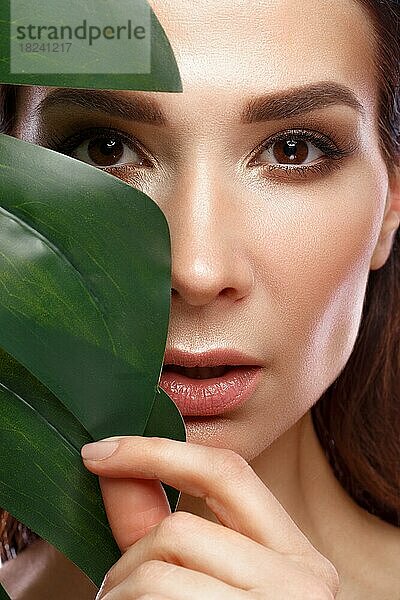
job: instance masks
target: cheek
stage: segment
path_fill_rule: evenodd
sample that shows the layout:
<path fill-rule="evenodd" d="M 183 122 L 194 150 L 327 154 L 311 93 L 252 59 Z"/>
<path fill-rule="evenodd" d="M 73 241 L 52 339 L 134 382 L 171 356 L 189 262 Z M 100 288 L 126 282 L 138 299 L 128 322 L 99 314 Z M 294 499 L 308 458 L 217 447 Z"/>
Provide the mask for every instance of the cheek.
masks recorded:
<path fill-rule="evenodd" d="M 329 183 L 306 186 L 285 186 L 275 193 L 264 194 L 264 215 L 259 217 L 258 240 L 253 256 L 257 264 L 259 292 L 262 305 L 268 307 L 268 340 L 274 345 L 272 371 L 278 385 L 281 398 L 293 399 L 294 410 L 304 413 L 322 394 L 336 378 L 345 365 L 352 351 L 359 327 L 369 270 L 369 264 L 379 233 L 384 210 L 387 182 L 377 169 L 365 164 L 360 166 L 352 176 L 336 175 L 330 178 Z"/>

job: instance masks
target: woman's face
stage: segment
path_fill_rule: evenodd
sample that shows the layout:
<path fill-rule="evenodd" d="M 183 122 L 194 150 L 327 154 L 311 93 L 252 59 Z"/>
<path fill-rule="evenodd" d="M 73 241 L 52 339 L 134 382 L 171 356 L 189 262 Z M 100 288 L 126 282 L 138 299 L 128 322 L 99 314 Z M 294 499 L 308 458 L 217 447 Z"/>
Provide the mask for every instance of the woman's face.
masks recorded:
<path fill-rule="evenodd" d="M 250 398 L 242 406 L 224 414 L 204 418 L 185 417 L 189 441 L 230 448 L 251 460 L 298 421 L 345 368 L 357 335 L 372 255 L 381 229 L 388 189 L 388 174 L 380 151 L 377 124 L 377 82 L 373 69 L 372 25 L 358 2 L 346 0 L 257 0 L 210 0 L 192 3 L 185 0 L 155 0 L 151 3 L 171 42 L 182 77 L 183 93 L 108 91 L 108 97 L 128 99 L 134 107 L 136 98 L 154 100 L 165 115 L 165 123 L 141 122 L 95 110 L 95 100 L 90 98 L 86 108 L 66 100 L 41 105 L 43 112 L 33 112 L 56 88 L 26 87 L 22 92 L 16 136 L 63 151 L 85 161 L 103 166 L 155 200 L 168 219 L 172 243 L 172 306 L 167 346 L 195 353 L 217 348 L 236 349 L 252 356 L 262 367 L 262 378 Z M 106 155 L 98 132 L 88 129 L 111 127 L 122 135 L 117 139 L 121 152 L 115 157 Z M 58 139 L 70 138 L 69 144 L 57 145 Z"/>

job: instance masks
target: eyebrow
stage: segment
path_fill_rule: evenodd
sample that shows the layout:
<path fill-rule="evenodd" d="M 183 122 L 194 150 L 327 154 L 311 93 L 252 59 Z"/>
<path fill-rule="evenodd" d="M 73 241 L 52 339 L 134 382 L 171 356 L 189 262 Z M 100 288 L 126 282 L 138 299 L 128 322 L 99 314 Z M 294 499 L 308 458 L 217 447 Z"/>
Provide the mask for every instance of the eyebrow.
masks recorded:
<path fill-rule="evenodd" d="M 241 114 L 241 123 L 250 123 L 286 119 L 307 113 L 317 109 L 321 109 L 333 105 L 344 105 L 349 106 L 365 117 L 365 110 L 353 91 L 349 88 L 336 82 L 325 81 L 292 88 L 288 90 L 280 91 L 253 98 L 246 104 Z"/>
<path fill-rule="evenodd" d="M 45 98 L 41 100 L 34 111 L 42 115 L 54 107 L 62 107 L 70 105 L 74 105 L 90 111 L 100 112 L 125 119 L 146 123 L 151 123 L 164 126 L 167 122 L 167 118 L 155 100 L 147 97 L 141 96 L 137 94 L 128 98 L 127 97 L 109 90 L 90 90 L 61 88 L 49 92 Z"/>
<path fill-rule="evenodd" d="M 244 107 L 240 115 L 240 123 L 247 124 L 265 121 L 282 120 L 308 113 L 314 110 L 325 108 L 332 105 L 345 105 L 354 109 L 364 117 L 365 109 L 351 89 L 336 82 L 326 81 L 296 87 L 251 98 Z M 49 92 L 47 96 L 41 100 L 34 111 L 43 114 L 53 108 L 74 105 L 93 112 L 101 112 L 112 116 L 134 121 L 164 126 L 168 124 L 168 119 L 155 99 L 130 92 L 129 98 L 112 90 L 100 90 L 59 88 Z"/>

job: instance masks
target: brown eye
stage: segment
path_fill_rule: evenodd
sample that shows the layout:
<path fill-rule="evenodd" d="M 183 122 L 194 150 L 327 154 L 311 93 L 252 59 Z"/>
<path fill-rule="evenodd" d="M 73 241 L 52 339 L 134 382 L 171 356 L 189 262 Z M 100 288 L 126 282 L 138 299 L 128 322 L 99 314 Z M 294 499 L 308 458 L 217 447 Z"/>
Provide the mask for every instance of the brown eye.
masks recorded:
<path fill-rule="evenodd" d="M 300 164 L 306 160 L 309 153 L 307 143 L 303 140 L 297 141 L 291 140 L 286 141 L 280 141 L 275 143 L 273 147 L 273 153 L 274 157 L 279 163 L 296 164 Z"/>
<path fill-rule="evenodd" d="M 259 156 L 259 160 L 264 155 L 266 155 L 273 159 L 269 164 L 298 165 L 302 165 L 307 159 L 312 161 L 324 155 L 324 153 L 320 151 L 309 141 L 301 139 L 290 138 L 288 138 L 279 140 L 265 148 Z M 259 161 L 263 163 L 264 159 Z"/>
<path fill-rule="evenodd" d="M 93 162 L 101 166 L 108 166 L 120 160 L 124 153 L 123 143 L 119 140 L 110 137 L 108 138 L 99 138 L 92 140 L 88 143 L 87 151 L 88 155 Z"/>
<path fill-rule="evenodd" d="M 271 137 L 260 144 L 253 153 L 248 166 L 259 168 L 262 177 L 277 178 L 290 182 L 302 178 L 327 175 L 341 168 L 342 163 L 346 157 L 350 156 L 359 149 L 357 140 L 351 140 L 344 139 L 339 146 L 325 135 L 315 131 L 302 129 L 289 129 Z"/>
<path fill-rule="evenodd" d="M 120 165 L 131 163 L 138 165 L 144 165 L 144 157 L 128 145 L 120 136 L 113 134 L 106 134 L 102 135 L 96 135 L 82 143 L 73 150 L 71 156 L 89 164 L 102 168 L 113 167 Z"/>

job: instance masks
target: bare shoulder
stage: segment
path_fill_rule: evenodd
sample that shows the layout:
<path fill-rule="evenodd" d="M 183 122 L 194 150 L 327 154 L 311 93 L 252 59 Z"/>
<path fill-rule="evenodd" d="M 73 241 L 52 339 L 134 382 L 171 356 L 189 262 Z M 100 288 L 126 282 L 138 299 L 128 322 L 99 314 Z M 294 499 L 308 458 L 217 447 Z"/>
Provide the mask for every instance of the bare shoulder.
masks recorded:
<path fill-rule="evenodd" d="M 12 600 L 57 600 L 69 600 L 74 597 L 78 600 L 94 600 L 98 589 L 86 575 L 72 562 L 45 540 L 37 539 L 13 559 L 5 563 L 0 569 L 0 581 Z"/>

